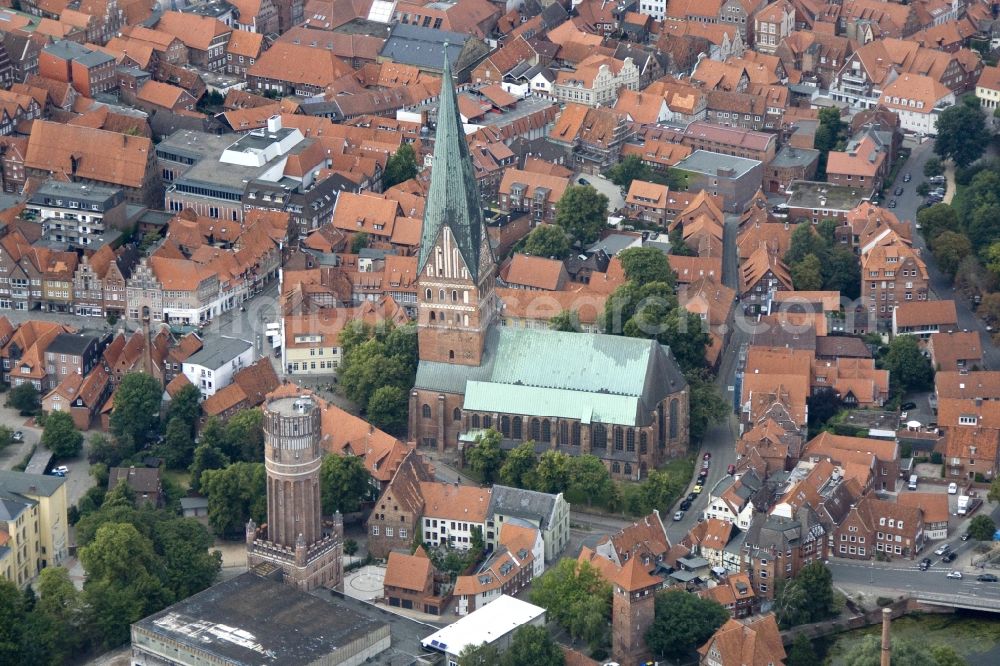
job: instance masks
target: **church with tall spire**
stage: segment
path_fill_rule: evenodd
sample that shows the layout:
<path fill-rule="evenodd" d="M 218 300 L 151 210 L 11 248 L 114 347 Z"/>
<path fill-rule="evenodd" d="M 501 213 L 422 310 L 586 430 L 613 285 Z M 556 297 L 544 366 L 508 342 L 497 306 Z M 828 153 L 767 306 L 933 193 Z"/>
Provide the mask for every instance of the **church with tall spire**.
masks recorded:
<path fill-rule="evenodd" d="M 606 335 L 507 328 L 499 325 L 502 307 L 495 290 L 497 264 L 483 217 L 481 199 L 448 62 L 446 58 L 438 110 L 430 187 L 426 202 L 418 261 L 417 296 L 419 361 L 415 385 L 409 397 L 409 437 L 420 445 L 440 450 L 461 449 L 475 440 L 476 434 L 491 427 L 502 433 L 504 449 L 532 440 L 537 451 L 555 449 L 571 455 L 594 454 L 602 460 L 614 477 L 640 479 L 669 459 L 685 453 L 688 445 L 688 385 L 669 349 L 653 340 Z"/>

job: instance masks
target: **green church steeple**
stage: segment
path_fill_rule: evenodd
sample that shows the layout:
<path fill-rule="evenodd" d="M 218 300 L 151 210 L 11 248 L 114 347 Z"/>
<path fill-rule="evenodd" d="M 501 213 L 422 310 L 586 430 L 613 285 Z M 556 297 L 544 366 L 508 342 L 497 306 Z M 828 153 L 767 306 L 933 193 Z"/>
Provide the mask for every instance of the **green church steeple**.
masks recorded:
<path fill-rule="evenodd" d="M 483 240 L 484 227 L 481 198 L 459 110 L 448 58 L 445 56 L 437 118 L 431 182 L 426 202 L 417 271 L 423 272 L 444 227 L 448 228 L 473 281 L 478 281 L 482 251 L 490 252 L 489 247 Z"/>

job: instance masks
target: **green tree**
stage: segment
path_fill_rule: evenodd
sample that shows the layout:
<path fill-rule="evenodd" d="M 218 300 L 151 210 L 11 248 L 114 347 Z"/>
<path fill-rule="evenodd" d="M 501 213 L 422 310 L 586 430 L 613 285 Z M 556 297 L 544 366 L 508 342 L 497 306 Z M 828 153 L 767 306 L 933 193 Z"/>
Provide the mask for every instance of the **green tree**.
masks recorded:
<path fill-rule="evenodd" d="M 142 255 L 146 255 L 162 240 L 162 236 L 157 231 L 151 230 L 145 233 L 142 238 L 139 245 L 139 251 Z"/>
<path fill-rule="evenodd" d="M 916 337 L 911 335 L 897 335 L 890 343 L 883 362 L 884 368 L 889 370 L 891 382 L 895 389 L 904 393 L 929 389 L 932 385 L 934 372 L 929 359 L 923 355 L 919 347 Z"/>
<path fill-rule="evenodd" d="M 944 174 L 944 165 L 939 156 L 931 156 L 926 162 L 923 168 L 923 173 L 925 177 L 930 178 L 936 177 Z"/>
<path fill-rule="evenodd" d="M 893 637 L 891 641 L 891 656 L 892 666 L 937 666 L 936 662 L 931 653 L 918 644 L 904 639 Z M 878 666 L 881 662 L 881 638 L 877 635 L 869 635 L 861 637 L 849 650 L 844 660 L 845 666 Z"/>
<path fill-rule="evenodd" d="M 595 646 L 606 640 L 611 613 L 611 586 L 596 569 L 586 562 L 578 562 L 572 559 L 561 559 L 557 565 L 546 570 L 544 574 L 533 582 L 530 596 L 532 603 L 547 609 L 548 619 L 557 623 L 575 639 L 582 639 Z"/>
<path fill-rule="evenodd" d="M 117 440 L 99 432 L 91 435 L 89 440 L 88 455 L 88 461 L 92 464 L 103 464 L 109 467 L 118 466 L 121 461 L 125 458 L 125 454 Z"/>
<path fill-rule="evenodd" d="M 479 645 L 467 645 L 458 656 L 458 666 L 501 666 L 502 662 L 501 654 L 497 648 L 491 644 L 485 642 Z"/>
<path fill-rule="evenodd" d="M 194 519 L 174 517 L 156 522 L 153 529 L 153 544 L 161 565 L 161 575 L 165 584 L 175 599 L 184 599 L 208 587 L 214 583 L 221 568 L 221 553 L 217 550 L 210 550 L 214 539 L 204 525 Z"/>
<path fill-rule="evenodd" d="M 398 386 L 383 386 L 376 389 L 372 394 L 367 404 L 366 415 L 369 422 L 376 427 L 391 434 L 402 434 L 406 427 L 408 416 L 408 391 Z"/>
<path fill-rule="evenodd" d="M 596 502 L 600 504 L 605 502 L 613 486 L 608 469 L 598 457 L 588 454 L 570 457 L 568 468 L 568 491 L 578 500 L 584 498 L 589 506 Z"/>
<path fill-rule="evenodd" d="M 567 236 L 566 232 L 561 226 L 550 224 L 540 224 L 527 235 L 522 250 L 524 254 L 540 257 L 548 257 L 558 259 L 563 259 L 569 254 L 571 247 L 570 240 Z"/>
<path fill-rule="evenodd" d="M 968 238 L 963 234 L 949 231 L 945 231 L 936 237 L 932 247 L 935 260 L 942 271 L 952 277 L 956 275 L 960 262 L 964 258 L 972 253 L 972 246 Z"/>
<path fill-rule="evenodd" d="M 628 191 L 633 180 L 650 181 L 652 174 L 651 168 L 644 164 L 638 156 L 632 155 L 628 155 L 621 160 L 618 164 L 609 169 L 606 175 L 608 179 L 620 187 Z"/>
<path fill-rule="evenodd" d="M 342 455 L 326 455 L 323 459 L 320 472 L 322 507 L 323 513 L 329 515 L 339 510 L 343 514 L 359 511 L 362 502 L 371 499 L 374 489 L 371 476 L 365 467 L 361 457 Z"/>
<path fill-rule="evenodd" d="M 803 567 L 794 579 L 780 583 L 776 589 L 775 604 L 775 611 L 779 624 L 784 628 L 819 621 L 827 618 L 833 613 L 834 599 L 831 573 L 822 562 L 814 561 Z"/>
<path fill-rule="evenodd" d="M 143 373 L 129 373 L 124 376 L 115 394 L 112 412 L 110 418 L 110 431 L 118 441 L 121 452 L 127 457 L 133 453 L 147 441 L 155 437 L 159 431 L 162 388 L 158 381 L 150 375 Z"/>
<path fill-rule="evenodd" d="M 21 651 L 22 643 L 27 633 L 27 612 L 25 608 L 24 596 L 15 584 L 4 578 L 0 578 L 0 663 L 9 664 L 21 664 Z"/>
<path fill-rule="evenodd" d="M 551 634 L 543 627 L 531 625 L 526 625 L 519 628 L 514 632 L 511 643 L 503 657 L 504 665 L 509 666 L 519 666 L 529 664 L 533 666 L 564 666 L 565 658 L 562 651 L 552 638 Z"/>
<path fill-rule="evenodd" d="M 654 604 L 654 619 L 646 634 L 646 644 L 656 655 L 675 660 L 683 658 L 710 638 L 715 632 L 730 616 L 723 606 L 714 601 L 701 598 L 688 592 L 674 589 L 657 593 Z"/>
<path fill-rule="evenodd" d="M 259 524 L 265 520 L 266 512 L 266 475 L 263 463 L 236 462 L 223 469 L 203 471 L 201 475 L 201 490 L 208 500 L 209 523 L 217 535 L 225 537 L 233 537 L 243 534 L 247 521 L 252 518 Z"/>
<path fill-rule="evenodd" d="M 13 430 L 9 427 L 5 425 L 0 425 L 0 451 L 13 443 Z"/>
<path fill-rule="evenodd" d="M 503 452 L 500 446 L 501 436 L 499 432 L 494 429 L 490 429 L 476 437 L 475 445 L 469 449 L 466 455 L 470 468 L 482 478 L 484 484 L 491 485 L 495 482 L 503 464 Z"/>
<path fill-rule="evenodd" d="M 988 324 L 996 328 L 1000 323 L 1000 292 L 995 292 L 983 295 L 977 313 Z"/>
<path fill-rule="evenodd" d="M 856 299 L 860 294 L 860 271 L 858 258 L 851 250 L 845 247 L 835 247 L 828 253 L 823 263 L 822 271 L 824 289 L 840 292 L 841 296 L 848 299 Z"/>
<path fill-rule="evenodd" d="M 968 532 L 971 538 L 980 541 L 992 541 L 997 530 L 996 524 L 990 516 L 985 514 L 981 514 L 974 517 L 970 522 Z"/>
<path fill-rule="evenodd" d="M 53 411 L 47 415 L 41 441 L 43 445 L 51 451 L 56 458 L 67 458 L 77 456 L 82 449 L 83 436 L 76 428 L 71 416 L 67 413 L 62 411 Z"/>
<path fill-rule="evenodd" d="M 165 433 L 164 442 L 156 448 L 157 454 L 162 457 L 166 466 L 172 469 L 185 469 L 189 467 L 192 461 L 194 449 L 194 443 L 191 433 L 191 428 L 181 417 L 175 416 L 169 420 Z"/>
<path fill-rule="evenodd" d="M 958 216 L 952 206 L 942 203 L 938 203 L 922 210 L 917 213 L 917 221 L 924 237 L 929 243 L 933 243 L 937 236 L 947 231 L 960 231 L 961 227 Z"/>
<path fill-rule="evenodd" d="M 989 142 L 990 135 L 986 127 L 984 117 L 980 110 L 964 104 L 950 106 L 940 114 L 937 121 L 937 137 L 933 151 L 940 157 L 953 159 L 957 166 L 964 167 L 977 160 L 983 153 Z"/>
<path fill-rule="evenodd" d="M 687 245 L 683 235 L 683 229 L 682 225 L 678 224 L 669 232 L 668 236 L 670 247 L 670 254 L 678 256 L 697 256 L 696 251 Z"/>
<path fill-rule="evenodd" d="M 262 462 L 264 458 L 263 416 L 262 410 L 250 408 L 241 410 L 229 418 L 225 425 L 224 443 L 223 450 L 232 460 L 238 460 L 246 462 Z"/>
<path fill-rule="evenodd" d="M 652 470 L 641 485 L 641 496 L 644 504 L 641 508 L 641 513 L 648 513 L 655 509 L 671 506 L 677 499 L 686 487 L 688 479 L 679 477 L 664 470 Z"/>
<path fill-rule="evenodd" d="M 817 179 L 825 179 L 826 171 L 826 165 L 829 152 L 840 148 L 841 144 L 845 141 L 847 128 L 840 116 L 840 110 L 835 107 L 820 109 L 819 116 L 820 122 L 814 137 L 814 147 L 820 152 L 817 170 Z"/>
<path fill-rule="evenodd" d="M 819 258 L 824 258 L 826 247 L 824 241 L 810 224 L 798 224 L 793 231 L 790 239 L 789 248 L 782 260 L 789 265 L 794 265 L 805 259 L 809 255 L 814 255 Z"/>
<path fill-rule="evenodd" d="M 170 401 L 167 416 L 167 424 L 174 418 L 178 418 L 189 427 L 189 434 L 193 436 L 201 416 L 201 391 L 192 384 L 185 384 Z"/>
<path fill-rule="evenodd" d="M 534 474 L 538 464 L 538 458 L 534 449 L 534 442 L 526 441 L 508 453 L 499 474 L 500 482 L 504 485 L 519 488 L 531 489 L 535 483 Z"/>
<path fill-rule="evenodd" d="M 569 186 L 557 204 L 556 221 L 569 235 L 585 247 L 596 241 L 605 227 L 608 211 L 608 198 L 589 185 L 587 186 Z"/>
<path fill-rule="evenodd" d="M 42 632 L 44 637 L 35 638 L 50 651 L 48 657 L 39 663 L 65 663 L 71 655 L 83 645 L 85 629 L 85 610 L 82 605 L 82 598 L 70 578 L 67 569 L 60 567 L 47 567 L 40 573 L 37 585 L 38 599 L 32 613 L 39 621 L 35 628 L 39 626 L 44 627 Z"/>
<path fill-rule="evenodd" d="M 930 653 L 934 660 L 937 666 L 965 666 L 966 662 L 951 645 L 945 644 L 935 644 L 930 647 Z"/>
<path fill-rule="evenodd" d="M 189 468 L 190 476 L 190 486 L 193 491 L 199 492 L 201 488 L 201 478 L 204 471 L 222 469 L 231 463 L 230 459 L 217 447 L 207 443 L 202 443 L 194 450 L 192 463 Z"/>
<path fill-rule="evenodd" d="M 707 370 L 694 370 L 685 373 L 689 388 L 689 426 L 690 438 L 696 442 L 702 441 L 709 424 L 724 421 L 732 409 L 731 403 L 726 400 L 719 391 L 717 386 L 711 380 Z"/>
<path fill-rule="evenodd" d="M 664 283 L 672 287 L 675 283 L 675 275 L 671 269 L 664 253 L 654 247 L 640 247 L 623 250 L 618 256 L 627 279 L 637 284 Z"/>
<path fill-rule="evenodd" d="M 166 602 L 159 601 L 165 592 L 152 577 L 144 576 L 138 582 L 142 585 L 129 586 L 103 579 L 88 580 L 84 588 L 84 604 L 90 609 L 87 618 L 87 635 L 94 644 L 105 650 L 124 644 L 129 640 L 130 625 L 148 614 L 165 606 Z M 151 601 L 144 597 L 147 591 L 155 595 L 150 597 Z"/>
<path fill-rule="evenodd" d="M 416 176 L 418 172 L 416 154 L 412 146 L 404 142 L 387 161 L 382 180 L 383 189 L 389 189 L 395 185 L 406 181 Z"/>
<path fill-rule="evenodd" d="M 351 254 L 359 254 L 361 250 L 368 247 L 370 238 L 367 232 L 362 231 L 354 234 L 351 240 L 350 250 Z"/>
<path fill-rule="evenodd" d="M 816 653 L 810 640 L 802 632 L 796 636 L 787 654 L 787 666 L 822 666 L 822 662 Z"/>
<path fill-rule="evenodd" d="M 565 492 L 569 483 L 569 468 L 570 456 L 560 451 L 546 450 L 539 456 L 538 463 L 534 474 L 535 490 L 548 493 L 556 493 Z"/>
<path fill-rule="evenodd" d="M 822 267 L 819 258 L 813 254 L 808 254 L 801 261 L 791 266 L 791 275 L 794 287 L 796 291 L 806 291 L 819 290 L 822 286 Z"/>
<path fill-rule="evenodd" d="M 372 397 L 377 389 L 384 386 L 395 386 L 407 392 L 412 388 L 415 378 L 417 357 L 415 327 L 409 325 L 397 328 L 381 326 L 381 331 L 366 327 L 356 327 L 348 332 L 347 343 L 344 347 L 344 360 L 339 371 L 340 386 L 346 396 L 357 404 L 367 408 Z M 380 410 L 383 405 L 375 404 Z M 362 338 L 367 332 L 368 338 Z"/>
<path fill-rule="evenodd" d="M 549 328 L 552 330 L 566 332 L 579 332 L 582 330 L 577 312 L 573 310 L 564 310 L 553 316 L 549 321 Z"/>
<path fill-rule="evenodd" d="M 1000 235 L 1000 203 L 981 205 L 973 210 L 967 224 L 967 235 L 971 243 L 977 247 L 984 247 L 988 248 L 992 241 Z"/>
<path fill-rule="evenodd" d="M 38 391 L 33 384 L 27 382 L 15 386 L 8 394 L 6 405 L 18 410 L 23 414 L 34 414 L 38 412 L 40 408 L 40 400 Z"/>
<path fill-rule="evenodd" d="M 94 539 L 80 550 L 80 559 L 84 566 L 90 579 L 103 579 L 129 584 L 143 576 L 159 569 L 158 561 L 150 541 L 137 530 L 135 526 L 129 523 L 106 523 L 97 529 Z"/>

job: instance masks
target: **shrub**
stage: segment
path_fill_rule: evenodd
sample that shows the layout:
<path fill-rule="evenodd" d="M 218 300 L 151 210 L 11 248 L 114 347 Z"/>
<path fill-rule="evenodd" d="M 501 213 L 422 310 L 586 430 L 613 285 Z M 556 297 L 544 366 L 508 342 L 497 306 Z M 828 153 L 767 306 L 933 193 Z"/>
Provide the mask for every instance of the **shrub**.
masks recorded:
<path fill-rule="evenodd" d="M 890 605 L 893 603 L 893 599 L 887 597 L 879 596 L 876 600 L 876 604 L 880 607 L 885 607 Z"/>

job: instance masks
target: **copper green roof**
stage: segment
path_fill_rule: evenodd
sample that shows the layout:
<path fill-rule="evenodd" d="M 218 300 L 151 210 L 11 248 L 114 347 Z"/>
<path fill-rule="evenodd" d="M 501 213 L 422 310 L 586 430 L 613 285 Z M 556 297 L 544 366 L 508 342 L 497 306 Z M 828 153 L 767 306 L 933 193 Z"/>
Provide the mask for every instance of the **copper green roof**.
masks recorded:
<path fill-rule="evenodd" d="M 449 61 L 445 57 L 439 103 L 430 189 L 426 200 L 418 268 L 422 272 L 435 247 L 444 227 L 448 228 L 473 280 L 478 280 L 484 228 L 480 195 L 457 102 Z"/>

